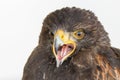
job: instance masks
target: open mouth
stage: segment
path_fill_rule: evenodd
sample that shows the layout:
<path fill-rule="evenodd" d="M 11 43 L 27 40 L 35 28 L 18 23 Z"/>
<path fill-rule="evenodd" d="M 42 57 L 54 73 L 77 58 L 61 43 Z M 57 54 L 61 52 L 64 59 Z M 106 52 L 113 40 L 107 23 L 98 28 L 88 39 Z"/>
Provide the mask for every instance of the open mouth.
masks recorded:
<path fill-rule="evenodd" d="M 58 49 L 56 49 L 56 54 L 59 60 L 61 60 L 70 53 L 73 52 L 74 46 L 75 45 L 68 43 L 70 44 L 63 44 L 63 45 L 58 47 Z"/>
<path fill-rule="evenodd" d="M 52 48 L 53 46 L 52 50 L 53 48 L 53 53 L 56 59 L 56 67 L 58 67 L 69 57 L 73 54 L 76 48 L 76 44 L 77 45 L 75 40 L 69 36 L 71 35 L 69 34 L 68 33 L 63 31 L 64 30 L 57 30 L 55 34 L 54 39 L 54 40 Z"/>

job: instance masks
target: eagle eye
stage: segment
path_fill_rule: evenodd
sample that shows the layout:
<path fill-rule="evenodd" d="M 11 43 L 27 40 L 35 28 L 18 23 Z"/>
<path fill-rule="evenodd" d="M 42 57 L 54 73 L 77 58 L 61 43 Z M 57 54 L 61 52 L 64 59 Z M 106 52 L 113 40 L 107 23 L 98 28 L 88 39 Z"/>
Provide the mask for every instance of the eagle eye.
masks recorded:
<path fill-rule="evenodd" d="M 77 39 L 82 39 L 83 38 L 85 34 L 83 30 L 81 29 L 79 30 L 77 30 L 73 32 L 73 36 Z"/>
<path fill-rule="evenodd" d="M 50 35 L 53 36 L 54 36 L 54 33 L 53 32 L 49 32 Z"/>

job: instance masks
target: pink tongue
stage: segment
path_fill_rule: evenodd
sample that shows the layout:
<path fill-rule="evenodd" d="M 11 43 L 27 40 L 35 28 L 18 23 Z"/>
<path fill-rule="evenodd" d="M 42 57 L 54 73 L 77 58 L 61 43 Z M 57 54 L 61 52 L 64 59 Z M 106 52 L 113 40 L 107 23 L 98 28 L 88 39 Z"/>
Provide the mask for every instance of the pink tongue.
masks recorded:
<path fill-rule="evenodd" d="M 61 50 L 59 50 L 57 54 L 58 56 L 59 61 L 60 60 L 65 56 L 66 56 L 69 50 L 69 49 L 68 45 L 63 45 Z"/>

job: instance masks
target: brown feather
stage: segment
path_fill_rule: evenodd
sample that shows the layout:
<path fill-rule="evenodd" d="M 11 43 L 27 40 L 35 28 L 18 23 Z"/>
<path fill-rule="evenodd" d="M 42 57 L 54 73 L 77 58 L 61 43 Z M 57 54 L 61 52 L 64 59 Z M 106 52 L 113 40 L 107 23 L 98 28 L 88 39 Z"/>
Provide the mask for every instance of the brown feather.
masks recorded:
<path fill-rule="evenodd" d="M 41 32 L 38 46 L 35 48 L 28 60 L 24 68 L 24 72 L 23 75 L 22 80 L 120 80 L 120 50 L 116 48 L 111 47 L 109 38 L 107 33 L 104 29 L 100 22 L 98 20 L 96 16 L 91 11 L 73 7 L 74 8 L 68 8 L 68 7 L 60 10 L 56 10 L 56 11 L 49 14 L 45 19 L 43 23 L 42 31 Z M 76 40 L 76 44 L 78 45 L 73 55 L 71 56 L 65 61 L 63 63 L 60 67 L 57 68 L 56 65 L 56 61 L 52 51 L 52 48 L 54 33 L 58 28 L 71 32 L 75 30 L 82 29 L 80 28 L 84 29 L 85 33 L 85 37 L 81 40 Z"/>

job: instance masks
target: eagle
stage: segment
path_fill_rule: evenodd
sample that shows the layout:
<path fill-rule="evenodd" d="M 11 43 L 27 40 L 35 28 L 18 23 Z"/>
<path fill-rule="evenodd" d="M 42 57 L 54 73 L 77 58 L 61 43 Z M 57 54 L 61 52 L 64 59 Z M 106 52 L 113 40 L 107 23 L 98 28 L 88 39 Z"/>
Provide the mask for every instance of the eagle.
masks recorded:
<path fill-rule="evenodd" d="M 28 59 L 26 64 L 25 65 L 23 73 L 22 80 L 120 80 L 120 49 L 111 46 L 110 41 L 108 34 L 101 23 L 92 11 L 75 7 L 65 7 L 57 10 L 48 14 L 46 18 L 44 19 L 41 32 L 39 38 L 38 44 L 36 48 L 34 49 L 32 53 Z"/>

